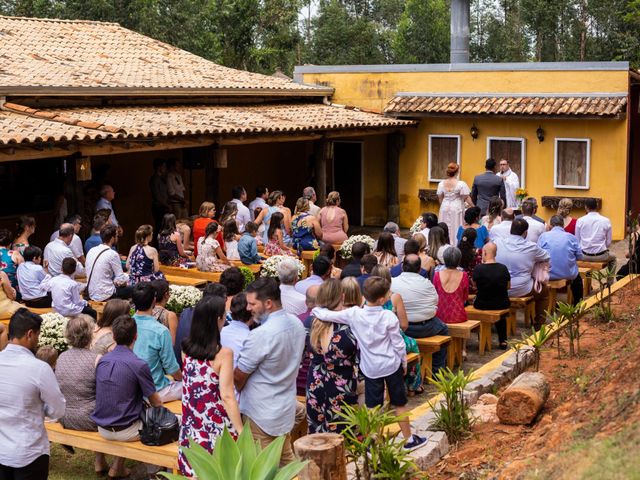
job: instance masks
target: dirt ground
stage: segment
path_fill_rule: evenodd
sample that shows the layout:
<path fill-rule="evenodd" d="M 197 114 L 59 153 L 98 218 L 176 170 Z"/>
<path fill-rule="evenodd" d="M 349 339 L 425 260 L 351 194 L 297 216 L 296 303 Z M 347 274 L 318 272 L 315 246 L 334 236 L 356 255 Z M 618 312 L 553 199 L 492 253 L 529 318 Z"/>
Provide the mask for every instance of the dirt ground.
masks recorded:
<path fill-rule="evenodd" d="M 588 316 L 582 322 L 581 352 L 577 357 L 568 358 L 568 340 L 563 337 L 560 343 L 562 354 L 559 360 L 555 342 L 543 351 L 540 369 L 547 377 L 551 387 L 550 398 L 533 426 L 510 426 L 493 423 L 475 424 L 469 438 L 453 448 L 452 452 L 428 472 L 432 480 L 451 479 L 517 479 L 640 478 L 640 433 L 640 371 L 638 367 L 640 336 L 640 308 L 640 280 L 629 287 L 614 295 L 612 302 L 616 318 L 615 322 L 603 323 Z"/>

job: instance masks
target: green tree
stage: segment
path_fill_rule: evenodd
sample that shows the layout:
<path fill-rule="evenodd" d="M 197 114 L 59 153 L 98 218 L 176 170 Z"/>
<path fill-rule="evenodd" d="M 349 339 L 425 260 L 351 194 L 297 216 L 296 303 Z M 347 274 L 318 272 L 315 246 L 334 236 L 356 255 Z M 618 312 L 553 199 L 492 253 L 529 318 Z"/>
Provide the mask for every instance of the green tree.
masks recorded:
<path fill-rule="evenodd" d="M 449 61 L 450 17 L 449 6 L 447 0 L 407 0 L 393 43 L 394 59 L 397 63 L 445 63 Z"/>

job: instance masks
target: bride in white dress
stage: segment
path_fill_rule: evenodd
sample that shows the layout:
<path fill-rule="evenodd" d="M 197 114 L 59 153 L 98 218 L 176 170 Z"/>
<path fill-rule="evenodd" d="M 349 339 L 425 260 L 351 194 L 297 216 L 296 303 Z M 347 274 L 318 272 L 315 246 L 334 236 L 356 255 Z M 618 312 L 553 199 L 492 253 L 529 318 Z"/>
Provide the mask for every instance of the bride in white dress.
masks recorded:
<path fill-rule="evenodd" d="M 460 167 L 455 163 L 449 163 L 446 171 L 447 179 L 442 181 L 438 184 L 437 193 L 440 202 L 439 221 L 447 224 L 449 231 L 449 238 L 454 241 L 459 227 L 462 225 L 463 217 L 466 206 L 474 206 L 470 196 L 470 190 L 467 184 L 456 177 Z"/>

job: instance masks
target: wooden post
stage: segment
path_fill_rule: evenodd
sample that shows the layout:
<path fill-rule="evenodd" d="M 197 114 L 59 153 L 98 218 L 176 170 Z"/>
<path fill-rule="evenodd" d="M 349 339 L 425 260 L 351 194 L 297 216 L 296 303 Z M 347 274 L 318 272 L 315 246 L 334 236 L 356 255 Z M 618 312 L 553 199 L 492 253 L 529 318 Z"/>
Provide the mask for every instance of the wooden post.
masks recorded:
<path fill-rule="evenodd" d="M 215 165 L 215 148 L 205 148 L 206 153 L 204 161 L 205 171 L 205 201 L 215 202 L 218 211 L 222 211 L 222 206 L 218 204 L 219 184 L 219 170 Z"/>
<path fill-rule="evenodd" d="M 333 153 L 332 142 L 326 139 L 322 139 L 314 143 L 315 171 L 316 186 L 315 187 L 317 198 L 316 204 L 324 206 L 327 192 L 327 164 L 333 157 Z"/>
<path fill-rule="evenodd" d="M 400 154 L 405 145 L 405 136 L 401 133 L 396 132 L 387 135 L 387 202 L 388 208 L 387 221 L 399 223 L 399 160 Z"/>
<path fill-rule="evenodd" d="M 516 378 L 500 397 L 497 406 L 497 415 L 502 423 L 515 425 L 532 423 L 544 405 L 550 393 L 550 387 L 544 375 L 538 372 L 525 372 Z"/>
<path fill-rule="evenodd" d="M 346 465 L 346 458 L 344 450 L 344 440 L 341 435 L 332 433 L 320 433 L 308 435 L 298 439 L 294 443 L 294 450 L 299 459 L 310 461 L 298 476 L 299 480 L 347 480 Z"/>

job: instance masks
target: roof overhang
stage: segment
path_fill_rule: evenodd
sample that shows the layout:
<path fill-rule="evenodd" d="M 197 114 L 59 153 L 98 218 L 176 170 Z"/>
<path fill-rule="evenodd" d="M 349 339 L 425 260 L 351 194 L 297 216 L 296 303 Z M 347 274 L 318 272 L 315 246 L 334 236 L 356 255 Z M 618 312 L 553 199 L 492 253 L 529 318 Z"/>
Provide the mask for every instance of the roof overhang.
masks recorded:
<path fill-rule="evenodd" d="M 236 88 L 230 89 L 216 88 L 212 89 L 202 88 L 143 88 L 121 87 L 72 87 L 38 86 L 0 86 L 0 96 L 41 96 L 52 97 L 56 96 L 77 97 L 163 97 L 169 96 L 174 97 L 182 96 L 186 97 L 199 96 L 224 97 L 243 97 L 250 96 L 273 97 L 323 97 L 333 95 L 334 89 L 330 87 L 319 87 L 304 89 L 283 89 L 249 88 L 242 89 Z"/>

